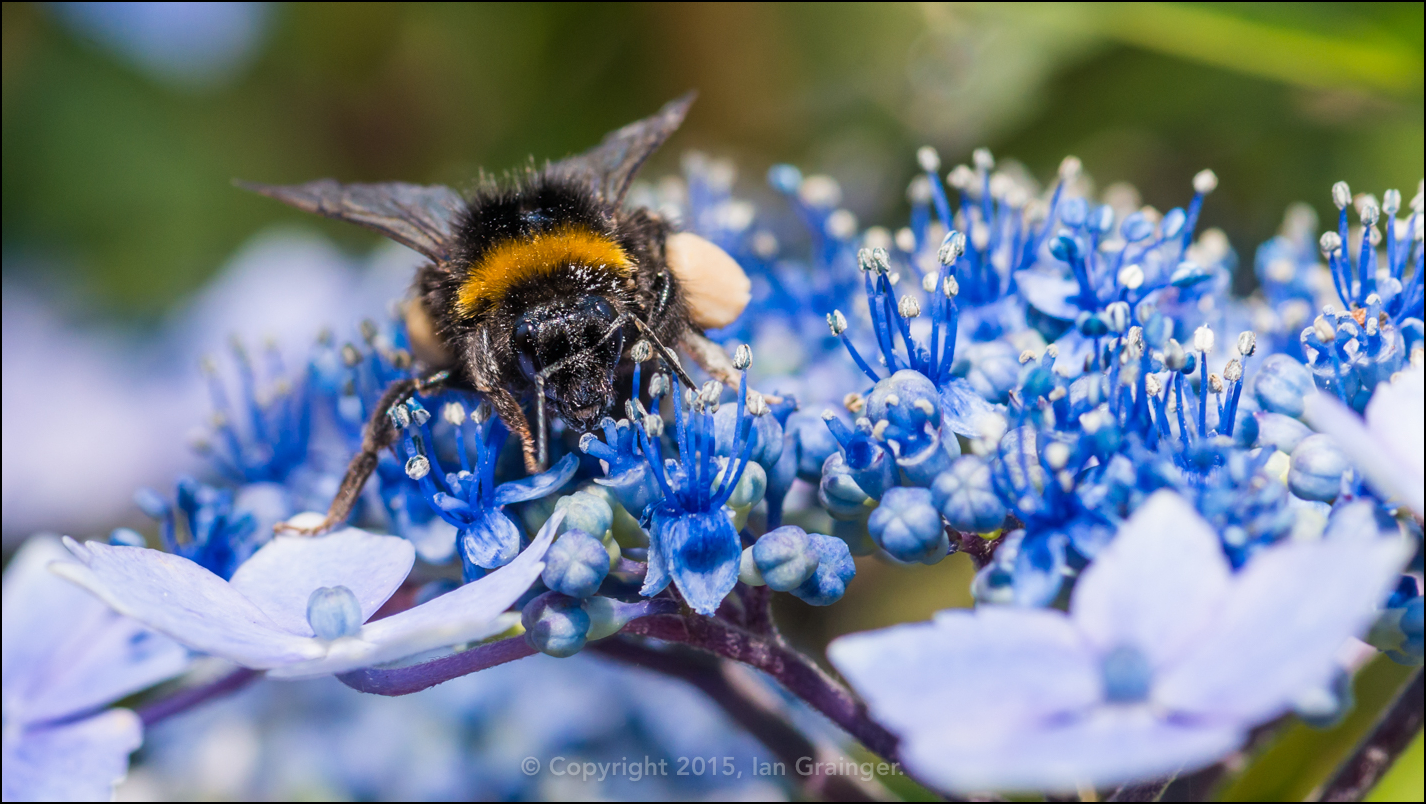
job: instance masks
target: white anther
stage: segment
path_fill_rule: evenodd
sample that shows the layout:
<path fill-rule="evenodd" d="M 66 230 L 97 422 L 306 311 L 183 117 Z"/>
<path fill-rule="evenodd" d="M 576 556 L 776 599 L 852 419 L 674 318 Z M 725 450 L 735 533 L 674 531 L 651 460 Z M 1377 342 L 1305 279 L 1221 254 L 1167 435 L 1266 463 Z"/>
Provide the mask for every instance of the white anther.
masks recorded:
<path fill-rule="evenodd" d="M 1212 170 L 1205 169 L 1198 172 L 1193 178 L 1192 184 L 1195 192 L 1206 195 L 1212 192 L 1216 187 L 1218 183 L 1218 178 Z"/>
<path fill-rule="evenodd" d="M 860 393 L 854 392 L 850 392 L 844 396 L 843 401 L 844 407 L 849 411 L 853 413 L 859 413 L 865 408 L 865 399 Z M 824 415 L 832 413 L 828 411 Z"/>
<path fill-rule="evenodd" d="M 630 350 L 630 358 L 637 363 L 642 363 L 649 360 L 652 356 L 652 345 L 646 339 L 640 339 L 634 343 Z"/>
<path fill-rule="evenodd" d="M 1209 391 L 1215 394 L 1221 394 L 1224 389 L 1223 379 L 1217 374 L 1209 374 Z"/>
<path fill-rule="evenodd" d="M 907 189 L 907 198 L 912 205 L 916 205 L 929 203 L 932 197 L 932 187 L 929 179 L 924 175 L 917 174 L 910 182 Z"/>
<path fill-rule="evenodd" d="M 409 410 L 403 405 L 398 405 L 390 408 L 389 415 L 398 428 L 404 429 L 409 426 L 411 422 L 411 418 Z"/>
<path fill-rule="evenodd" d="M 444 420 L 453 425 L 462 425 L 466 417 L 466 412 L 463 405 L 459 402 L 449 402 L 442 407 L 442 416 Z"/>
<path fill-rule="evenodd" d="M 923 275 L 922 284 L 923 291 L 929 294 L 934 292 L 936 288 L 936 274 L 929 274 Z"/>
<path fill-rule="evenodd" d="M 1047 397 L 1049 401 L 1054 402 L 1064 398 L 1067 396 L 1067 392 L 1065 388 L 1061 386 L 1057 386 L 1048 393 Z"/>
<path fill-rule="evenodd" d="M 737 347 L 732 361 L 734 368 L 740 371 L 745 370 L 752 364 L 752 352 L 749 344 L 742 344 Z"/>
<path fill-rule="evenodd" d="M 581 435 L 578 444 L 580 451 L 584 453 L 588 453 L 590 448 L 598 439 L 596 435 L 590 431 Z"/>
<path fill-rule="evenodd" d="M 427 458 L 421 455 L 415 455 L 408 460 L 405 466 L 405 472 L 407 476 L 414 480 L 419 480 L 427 476 L 430 471 L 430 464 Z"/>
<path fill-rule="evenodd" d="M 1328 322 L 1324 316 L 1319 315 L 1314 321 L 1312 327 L 1314 332 L 1320 341 L 1325 344 L 1329 344 L 1335 341 L 1336 335 L 1335 330 L 1332 325 Z"/>
<path fill-rule="evenodd" d="M 965 250 L 965 235 L 953 229 L 944 238 L 938 250 L 938 259 L 943 266 L 953 266 Z"/>
<path fill-rule="evenodd" d="M 760 417 L 768 413 L 769 407 L 763 395 L 758 392 L 749 390 L 746 404 L 748 413 L 753 416 Z"/>
<path fill-rule="evenodd" d="M 922 170 L 930 173 L 934 173 L 939 171 L 941 163 L 939 155 L 935 148 L 928 145 L 920 147 L 917 151 L 917 161 Z"/>
<path fill-rule="evenodd" d="M 835 336 L 839 336 L 846 330 L 848 325 L 845 317 L 839 310 L 835 310 L 827 316 L 827 321 L 832 334 Z"/>
<path fill-rule="evenodd" d="M 804 178 L 798 189 L 798 194 L 801 200 L 810 206 L 817 208 L 830 209 L 839 204 L 842 198 L 842 194 L 840 186 L 835 179 L 824 175 L 813 175 Z"/>
<path fill-rule="evenodd" d="M 709 380 L 703 384 L 700 390 L 699 397 L 699 401 L 707 408 L 710 413 L 718 411 L 719 401 L 723 391 L 723 387 L 722 383 L 716 380 Z"/>
<path fill-rule="evenodd" d="M 916 240 L 914 232 L 908 227 L 903 227 L 894 234 L 894 243 L 899 250 L 906 253 L 914 253 L 916 250 Z"/>
<path fill-rule="evenodd" d="M 1156 375 L 1150 374 L 1145 377 L 1145 390 L 1148 395 L 1152 397 L 1157 397 L 1162 389 L 1162 383 Z"/>
<path fill-rule="evenodd" d="M 1117 278 L 1119 283 L 1126 288 L 1130 290 L 1137 290 L 1143 283 L 1145 278 L 1143 270 L 1141 266 L 1137 264 L 1131 264 L 1120 269 Z"/>
<path fill-rule="evenodd" d="M 993 169 L 995 162 L 992 154 L 989 149 L 982 147 L 974 150 L 972 156 L 972 160 L 977 170 L 986 171 Z"/>
<path fill-rule="evenodd" d="M 1400 191 L 1396 189 L 1388 189 L 1383 193 L 1382 211 L 1389 215 L 1394 215 L 1400 210 L 1401 198 Z"/>
<path fill-rule="evenodd" d="M 974 189 L 976 180 L 974 171 L 968 166 L 961 164 L 953 168 L 947 175 L 947 183 L 958 190 L 969 191 Z"/>
<path fill-rule="evenodd" d="M 1018 359 L 1020 364 L 1026 364 L 1035 359 L 1035 353 L 1029 349 L 1025 349 L 1020 354 Z"/>
<path fill-rule="evenodd" d="M 1061 180 L 1067 182 L 1071 182 L 1078 178 L 1082 169 L 1082 164 L 1080 159 L 1074 156 L 1066 156 L 1062 161 L 1058 170 L 1058 174 Z"/>
<path fill-rule="evenodd" d="M 903 295 L 898 303 L 898 312 L 904 319 L 913 319 L 920 316 L 921 310 L 919 303 L 915 298 L 909 295 Z"/>
<path fill-rule="evenodd" d="M 477 424 L 482 424 L 490 418 L 492 411 L 489 403 L 482 401 L 470 414 L 471 421 Z"/>
<path fill-rule="evenodd" d="M 651 379 L 649 385 L 649 392 L 652 397 L 657 398 L 667 393 L 670 389 L 670 381 L 668 375 L 661 373 L 656 373 Z"/>
<path fill-rule="evenodd" d="M 943 292 L 947 298 L 954 298 L 959 292 L 959 285 L 955 275 L 948 275 L 943 284 Z"/>
<path fill-rule="evenodd" d="M 644 429 L 651 438 L 656 438 L 662 435 L 664 428 L 664 423 L 661 417 L 650 414 L 643 417 L 643 423 Z"/>
<path fill-rule="evenodd" d="M 875 248 L 871 250 L 871 262 L 873 270 L 880 274 L 884 275 L 889 273 L 891 267 L 887 250 L 883 248 Z"/>
<path fill-rule="evenodd" d="M 1057 345 L 1052 343 L 1047 346 L 1046 353 L 1049 357 L 1053 359 L 1057 358 L 1059 354 L 1059 350 Z"/>
<path fill-rule="evenodd" d="M 1321 252 L 1324 256 L 1329 257 L 1341 249 L 1342 241 L 1337 232 L 1331 231 L 1327 231 L 1322 234 L 1319 240 L 1319 247 Z"/>
<path fill-rule="evenodd" d="M 935 406 L 928 400 L 920 397 L 912 406 L 921 411 L 925 415 L 929 417 L 934 415 L 936 411 Z"/>
<path fill-rule="evenodd" d="M 1213 331 L 1207 325 L 1203 325 L 1195 330 L 1193 341 L 1195 350 L 1201 352 L 1207 353 L 1212 351 L 1215 340 Z"/>
<path fill-rule="evenodd" d="M 1234 358 L 1229 361 L 1225 367 L 1223 375 L 1224 379 L 1230 382 L 1237 382 L 1241 380 L 1243 372 L 1241 363 L 1238 358 Z"/>
<path fill-rule="evenodd" d="M 1361 222 L 1366 226 L 1375 226 L 1378 220 L 1380 214 L 1380 210 L 1376 204 L 1371 202 L 1363 203 L 1359 211 Z"/>
<path fill-rule="evenodd" d="M 838 208 L 827 217 L 825 225 L 825 231 L 831 237 L 838 240 L 849 240 L 855 236 L 857 229 L 857 219 L 853 213 L 843 208 Z"/>
<path fill-rule="evenodd" d="M 1256 348 L 1256 336 L 1255 332 L 1248 330 L 1240 333 L 1237 340 L 1236 347 L 1239 354 L 1245 357 L 1253 355 Z"/>
<path fill-rule="evenodd" d="M 899 395 L 893 393 L 887 395 L 884 400 L 886 405 L 890 407 L 897 407 L 900 403 Z"/>
<path fill-rule="evenodd" d="M 1057 470 L 1064 468 L 1066 465 L 1070 456 L 1070 449 L 1066 444 L 1059 442 L 1053 442 L 1045 447 L 1044 454 L 1046 462 L 1052 469 Z"/>
<path fill-rule="evenodd" d="M 1344 210 L 1351 202 L 1351 192 L 1348 184 L 1344 181 L 1338 181 L 1332 187 L 1331 192 L 1333 201 L 1339 210 Z"/>

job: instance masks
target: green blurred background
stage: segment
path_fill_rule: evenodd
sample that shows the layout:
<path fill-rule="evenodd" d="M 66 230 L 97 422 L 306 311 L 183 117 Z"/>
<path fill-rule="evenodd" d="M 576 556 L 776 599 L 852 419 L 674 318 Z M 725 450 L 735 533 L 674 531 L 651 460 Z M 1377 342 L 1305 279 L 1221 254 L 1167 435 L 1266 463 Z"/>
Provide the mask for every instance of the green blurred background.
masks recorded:
<path fill-rule="evenodd" d="M 1047 177 L 1064 154 L 1076 153 L 1100 185 L 1127 179 L 1162 209 L 1182 203 L 1193 171 L 1212 166 L 1222 180 L 1204 221 L 1225 228 L 1243 256 L 1274 231 L 1288 202 L 1305 199 L 1325 211 L 1331 182 L 1343 178 L 1362 191 L 1399 187 L 1409 196 L 1422 172 L 1422 4 L 1148 4 L 1123 5 L 533 5 L 307 4 L 248 7 L 178 32 L 83 4 L 5 4 L 3 23 L 4 268 L 6 280 L 43 278 L 104 315 L 152 317 L 202 284 L 244 240 L 268 224 L 296 219 L 280 206 L 232 189 L 232 177 L 289 183 L 316 178 L 467 183 L 480 165 L 497 170 L 582 149 L 607 132 L 693 87 L 702 94 L 672 151 L 694 146 L 737 158 L 747 184 L 759 184 L 767 165 L 786 160 L 842 179 L 850 206 L 867 223 L 900 221 L 916 145 L 936 144 L 949 165 L 983 144 Z M 331 225 L 325 231 L 353 249 L 375 242 L 358 232 Z M 654 169 L 673 169 L 677 153 L 668 153 Z"/>
<path fill-rule="evenodd" d="M 1332 182 L 1344 178 L 1358 191 L 1413 193 L 1423 169 L 1423 4 L 1145 4 L 666 5 L 527 5 L 316 4 L 116 9 L 93 4 L 3 5 L 3 266 L 5 285 L 38 289 L 84 317 L 144 328 L 204 284 L 243 242 L 272 224 L 314 226 L 356 254 L 377 241 L 360 230 L 308 218 L 230 187 L 233 177 L 281 183 L 324 177 L 468 184 L 479 168 L 498 170 L 573 152 L 691 88 L 701 93 L 686 126 L 648 175 L 676 169 L 679 152 L 694 147 L 737 160 L 743 192 L 757 194 L 768 165 L 785 161 L 841 179 L 849 206 L 865 224 L 901 225 L 917 145 L 935 144 L 949 166 L 982 144 L 1048 178 L 1064 154 L 1077 154 L 1099 186 L 1128 180 L 1161 210 L 1184 202 L 1193 172 L 1211 166 L 1221 179 L 1202 220 L 1225 230 L 1247 266 L 1256 245 L 1274 233 L 1288 204 L 1304 199 L 1325 214 Z M 907 569 L 866 561 L 844 604 L 822 613 L 789 603 L 782 615 L 798 642 L 814 650 L 835 634 L 921 618 L 942 607 L 968 604 L 969 562 L 960 555 L 936 567 Z M 1229 793 L 1250 798 L 1304 795 L 1371 720 L 1366 710 L 1348 730 L 1292 743 Z M 1361 677 L 1363 700 L 1377 703 L 1399 680 L 1385 667 Z M 1421 798 L 1420 746 L 1404 794 Z"/>

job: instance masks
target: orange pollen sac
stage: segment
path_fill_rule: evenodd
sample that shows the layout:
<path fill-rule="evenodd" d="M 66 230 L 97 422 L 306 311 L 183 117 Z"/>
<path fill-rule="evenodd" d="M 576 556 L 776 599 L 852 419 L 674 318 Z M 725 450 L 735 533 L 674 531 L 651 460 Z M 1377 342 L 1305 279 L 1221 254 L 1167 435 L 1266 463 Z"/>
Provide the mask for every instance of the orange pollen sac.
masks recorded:
<path fill-rule="evenodd" d="M 1351 316 L 1359 326 L 1365 326 L 1366 315 L 1367 311 L 1363 308 L 1356 308 L 1351 311 Z"/>
<path fill-rule="evenodd" d="M 608 272 L 626 279 L 632 277 L 635 265 L 620 245 L 606 236 L 579 226 L 566 226 L 526 238 L 506 240 L 492 248 L 472 266 L 457 295 L 457 312 L 464 316 L 477 315 L 499 305 L 506 294 L 517 284 L 549 275 L 562 267 L 573 264 Z"/>

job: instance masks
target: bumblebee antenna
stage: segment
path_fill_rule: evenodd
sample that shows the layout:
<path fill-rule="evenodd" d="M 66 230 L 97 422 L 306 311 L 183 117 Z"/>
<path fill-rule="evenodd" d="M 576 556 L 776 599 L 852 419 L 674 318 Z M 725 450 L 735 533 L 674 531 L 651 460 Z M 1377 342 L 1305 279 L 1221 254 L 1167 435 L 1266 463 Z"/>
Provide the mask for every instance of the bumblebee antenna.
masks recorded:
<path fill-rule="evenodd" d="M 648 325 L 636 316 L 630 316 L 636 325 L 649 339 L 658 350 L 664 361 L 686 387 L 693 388 L 697 387 L 685 371 L 675 354 L 659 340 L 657 336 Z"/>

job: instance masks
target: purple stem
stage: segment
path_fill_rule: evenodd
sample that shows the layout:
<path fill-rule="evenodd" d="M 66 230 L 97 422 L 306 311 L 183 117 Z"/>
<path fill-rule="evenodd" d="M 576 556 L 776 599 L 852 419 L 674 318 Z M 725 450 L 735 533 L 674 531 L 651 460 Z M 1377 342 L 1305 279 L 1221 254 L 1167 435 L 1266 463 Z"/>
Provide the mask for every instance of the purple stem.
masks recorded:
<path fill-rule="evenodd" d="M 181 713 L 213 699 L 239 690 L 261 675 L 261 671 L 244 668 L 239 668 L 216 680 L 204 685 L 180 690 L 171 696 L 153 702 L 139 709 L 137 713 L 146 728 L 172 716 Z"/>
<path fill-rule="evenodd" d="M 391 696 L 400 696 L 420 691 L 458 677 L 530 656 L 536 653 L 522 635 L 480 645 L 459 653 L 415 665 L 390 669 L 368 668 L 338 675 L 338 679 L 345 685 L 362 692 Z"/>
<path fill-rule="evenodd" d="M 810 661 L 775 638 L 758 636 L 715 619 L 690 614 L 682 616 L 655 616 L 632 622 L 624 629 L 624 633 L 636 634 L 688 645 L 762 670 L 842 728 L 872 752 L 893 761 L 897 756 L 897 738 L 870 719 L 865 706 L 846 689 Z"/>
<path fill-rule="evenodd" d="M 1324 801 L 1360 801 L 1372 790 L 1421 729 L 1423 722 L 1423 702 L 1426 698 L 1422 671 L 1418 670 L 1412 679 L 1400 692 L 1394 703 L 1383 714 L 1372 732 L 1366 737 L 1353 754 L 1337 771 L 1315 800 Z"/>

